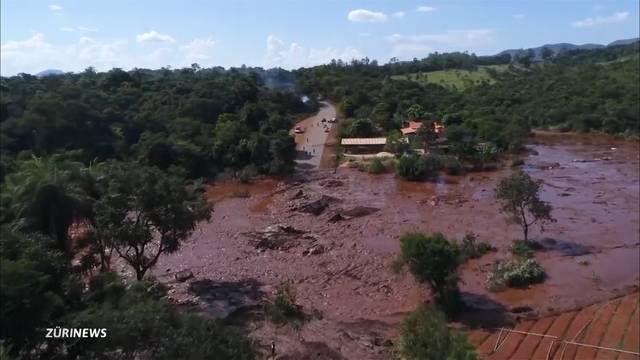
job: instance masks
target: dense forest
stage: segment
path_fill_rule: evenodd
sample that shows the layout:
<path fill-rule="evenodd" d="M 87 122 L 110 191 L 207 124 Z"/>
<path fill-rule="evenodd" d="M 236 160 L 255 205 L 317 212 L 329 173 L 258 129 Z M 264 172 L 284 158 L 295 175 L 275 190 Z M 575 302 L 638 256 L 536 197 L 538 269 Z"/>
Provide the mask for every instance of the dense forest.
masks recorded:
<path fill-rule="evenodd" d="M 470 133 L 506 149 L 527 135 L 530 128 L 551 128 L 565 131 L 598 132 L 635 136 L 639 134 L 639 97 L 640 67 L 637 44 L 594 50 L 571 51 L 557 56 L 547 55 L 544 61 L 532 62 L 532 55 L 505 61 L 504 56 L 483 58 L 461 53 L 433 54 L 425 59 L 379 65 L 366 59 L 348 63 L 338 62 L 296 71 L 298 90 L 318 94 L 339 103 L 344 116 L 358 120 L 362 132 L 349 135 L 370 135 L 373 128 L 380 135 L 399 128 L 404 120 L 416 116 L 409 110 L 416 104 L 422 109 L 424 120 L 443 119 L 446 125 L 460 125 Z M 425 84 L 407 79 L 390 78 L 392 75 L 405 74 L 437 70 L 459 69 L 474 70 L 483 65 L 496 81 L 491 83 L 485 82 L 462 90 L 446 88 L 437 84 Z"/>
<path fill-rule="evenodd" d="M 81 73 L 39 78 L 26 74 L 2 79 L 1 119 L 2 190 L 0 222 L 2 321 L 0 332 L 2 353 L 29 358 L 210 358 L 253 358 L 253 346 L 242 334 L 242 329 L 232 328 L 216 321 L 178 311 L 167 299 L 164 286 L 145 276 L 162 254 L 177 251 L 199 223 L 210 219 L 211 205 L 204 199 L 202 181 L 228 176 L 246 179 L 262 174 L 269 175 L 288 174 L 293 168 L 296 147 L 288 132 L 294 119 L 318 109 L 314 100 L 303 103 L 298 95 L 277 86 L 288 81 L 281 71 L 258 72 L 251 69 L 200 69 L 196 64 L 193 68 L 96 72 L 91 68 Z M 107 338 L 46 338 L 47 328 L 106 328 Z M 111 272 L 111 266 L 117 257 L 139 281 L 126 281 Z M 71 236 L 73 226 L 79 225 L 83 236 Z"/>
<path fill-rule="evenodd" d="M 535 61 L 530 57 L 512 59 L 508 56 L 480 57 L 463 53 L 433 54 L 424 59 L 380 65 L 367 59 L 333 63 L 289 72 L 283 70 L 200 68 L 197 64 L 185 69 L 86 71 L 42 78 L 26 74 L 0 78 L 1 232 L 0 240 L 2 316 L 0 358 L 8 354 L 25 358 L 253 358 L 255 345 L 243 335 L 243 329 L 180 311 L 167 300 L 164 287 L 147 275 L 161 255 L 179 250 L 201 221 L 210 220 L 211 206 L 203 197 L 203 182 L 232 176 L 244 180 L 260 175 L 289 174 L 294 168 L 295 144 L 288 132 L 295 120 L 318 109 L 318 99 L 328 99 L 339 105 L 344 118 L 341 131 L 347 136 L 397 136 L 397 130 L 406 119 L 443 120 L 451 141 L 472 139 L 489 143 L 501 150 L 516 150 L 533 127 L 639 136 L 639 69 L 638 44 L 590 51 L 576 51 Z M 485 66 L 496 81 L 459 90 L 391 76 L 454 69 L 475 70 Z M 46 328 L 58 326 L 65 328 L 109 328 L 107 339 L 46 338 Z M 126 265 L 132 275 L 126 279 L 110 271 L 115 259 Z M 81 223 L 83 237 L 71 236 L 72 228 Z M 309 95 L 310 101 L 302 102 L 301 95 Z"/>
<path fill-rule="evenodd" d="M 305 104 L 291 92 L 268 90 L 258 74 L 240 69 L 225 71 L 218 69 L 201 69 L 196 65 L 192 68 L 176 70 L 163 69 L 156 71 L 138 69 L 128 72 L 118 69 L 98 74 L 90 68 L 81 73 L 39 78 L 26 74 L 2 79 L 2 100 L 0 104 L 2 167 L 2 175 L 10 172 L 16 160 L 74 150 L 78 150 L 82 162 L 111 159 L 128 160 L 135 159 L 164 170 L 171 166 L 183 168 L 191 178 L 211 177 L 228 169 L 233 171 L 244 170 L 254 173 L 278 174 L 290 172 L 293 162 L 293 140 L 287 135 L 293 118 L 299 114 L 316 110 L 312 103 Z"/>

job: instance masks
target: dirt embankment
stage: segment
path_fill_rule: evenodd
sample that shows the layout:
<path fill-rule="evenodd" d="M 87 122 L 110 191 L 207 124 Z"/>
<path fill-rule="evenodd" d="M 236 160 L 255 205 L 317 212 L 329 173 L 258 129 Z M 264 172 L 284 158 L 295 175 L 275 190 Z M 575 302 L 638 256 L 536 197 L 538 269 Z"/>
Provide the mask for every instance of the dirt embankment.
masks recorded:
<path fill-rule="evenodd" d="M 545 182 L 543 198 L 552 203 L 557 221 L 541 233 L 536 230 L 533 236 L 546 244 L 545 250 L 535 254 L 550 275 L 545 283 L 525 289 L 491 293 L 484 288 L 484 280 L 493 260 L 507 255 L 511 241 L 521 237 L 520 229 L 506 223 L 494 198 L 494 189 L 500 178 L 507 175 L 511 169 L 444 178 L 435 183 L 410 183 L 397 180 L 392 174 L 371 175 L 344 168 L 309 172 L 284 182 L 260 183 L 235 192 L 236 197 L 223 195 L 235 188 L 219 184 L 213 185 L 209 194 L 217 200 L 212 221 L 199 227 L 191 240 L 178 252 L 161 259 L 153 274 L 170 283 L 172 296 L 182 303 L 216 316 L 251 312 L 266 298 L 272 297 L 275 286 L 284 281 L 290 281 L 297 292 L 298 302 L 313 317 L 299 332 L 277 327 L 258 317 L 252 320 L 252 335 L 266 347 L 274 340 L 281 358 L 388 359 L 398 323 L 406 314 L 429 299 L 428 291 L 407 273 L 395 275 L 390 268 L 399 248 L 398 238 L 407 231 L 441 232 L 451 239 L 460 239 L 468 230 L 497 247 L 498 252 L 473 261 L 463 267 L 461 288 L 466 302 L 490 314 L 500 314 L 516 308 L 531 307 L 529 315 L 555 313 L 607 300 L 616 295 L 630 292 L 639 282 L 639 172 L 638 143 L 586 138 L 573 139 L 541 137 L 532 146 L 532 155 L 525 159 L 525 168 L 532 176 Z M 173 273 L 188 269 L 195 276 L 183 282 L 174 281 Z"/>

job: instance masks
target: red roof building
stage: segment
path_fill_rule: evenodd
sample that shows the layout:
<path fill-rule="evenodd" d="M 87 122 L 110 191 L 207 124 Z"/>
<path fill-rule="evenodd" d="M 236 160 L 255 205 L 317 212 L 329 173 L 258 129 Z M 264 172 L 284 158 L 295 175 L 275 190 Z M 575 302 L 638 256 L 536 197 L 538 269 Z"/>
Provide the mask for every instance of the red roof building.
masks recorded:
<path fill-rule="evenodd" d="M 409 121 L 407 127 L 401 129 L 401 131 L 403 135 L 415 134 L 422 126 L 422 122 L 414 121 Z"/>
<path fill-rule="evenodd" d="M 418 121 L 413 120 L 407 122 L 407 126 L 401 129 L 402 134 L 406 136 L 409 135 L 416 134 L 421 127 L 422 127 L 423 123 Z M 444 133 L 444 126 L 441 122 L 437 120 L 431 123 L 431 129 L 435 134 L 440 135 Z"/>

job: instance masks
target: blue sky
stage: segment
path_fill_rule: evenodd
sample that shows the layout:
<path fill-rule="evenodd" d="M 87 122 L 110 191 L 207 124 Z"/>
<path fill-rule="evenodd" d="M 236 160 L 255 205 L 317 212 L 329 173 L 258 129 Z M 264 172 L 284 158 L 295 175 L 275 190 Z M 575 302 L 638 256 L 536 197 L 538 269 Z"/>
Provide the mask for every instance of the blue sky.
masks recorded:
<path fill-rule="evenodd" d="M 386 63 L 392 56 L 401 59 L 421 58 L 435 51 L 467 51 L 482 55 L 493 54 L 508 48 L 523 48 L 558 42 L 585 43 L 606 43 L 619 39 L 637 37 L 639 33 L 639 1 L 523 1 L 390 1 L 313 1 L 256 0 L 252 1 L 142 0 L 133 1 L 63 0 L 1 0 L 1 72 L 3 76 L 23 72 L 33 73 L 50 68 L 79 72 L 90 65 L 101 71 L 116 67 L 128 69 L 135 67 L 158 68 L 163 66 L 182 67 L 196 62 L 203 66 L 239 66 L 243 64 L 254 66 L 294 68 L 324 63 L 333 58 L 348 59 L 365 56 Z"/>

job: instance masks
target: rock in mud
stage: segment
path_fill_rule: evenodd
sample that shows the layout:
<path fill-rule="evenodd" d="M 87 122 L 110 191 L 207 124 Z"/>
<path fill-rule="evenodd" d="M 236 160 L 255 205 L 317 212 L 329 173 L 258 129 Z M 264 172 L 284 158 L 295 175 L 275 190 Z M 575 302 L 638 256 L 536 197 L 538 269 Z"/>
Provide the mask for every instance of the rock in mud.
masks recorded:
<path fill-rule="evenodd" d="M 320 215 L 329 205 L 331 203 L 339 202 L 340 199 L 330 196 L 326 195 L 322 195 L 320 199 L 300 205 L 295 209 L 298 211 L 315 215 Z"/>
<path fill-rule="evenodd" d="M 326 188 L 332 188 L 339 187 L 344 185 L 344 182 L 340 180 L 332 179 L 328 179 L 321 182 L 320 181 L 320 185 Z"/>
<path fill-rule="evenodd" d="M 184 282 L 189 279 L 194 277 L 193 273 L 192 272 L 187 270 L 184 270 L 179 272 L 174 275 L 175 280 L 180 282 Z"/>
<path fill-rule="evenodd" d="M 350 209 L 342 210 L 344 209 L 338 209 L 334 214 L 329 217 L 329 222 L 336 222 L 369 215 L 379 211 L 379 209 L 374 207 L 361 206 L 357 206 Z"/>
<path fill-rule="evenodd" d="M 318 255 L 324 253 L 326 249 L 325 248 L 324 246 L 320 245 L 315 245 L 306 250 L 302 252 L 302 255 L 305 256 Z"/>
<path fill-rule="evenodd" d="M 295 200 L 299 199 L 303 197 L 304 193 L 300 188 L 295 194 L 290 197 L 290 200 Z"/>
<path fill-rule="evenodd" d="M 533 165 L 540 170 L 550 170 L 555 169 L 560 167 L 560 164 L 557 162 L 540 162 Z"/>
<path fill-rule="evenodd" d="M 295 228 L 294 227 L 280 224 L 275 225 L 270 225 L 262 231 L 249 232 L 244 234 L 245 236 L 249 237 L 254 247 L 262 250 L 266 249 L 275 250 L 277 249 L 282 250 L 286 250 L 298 245 L 298 239 L 306 232 Z"/>

